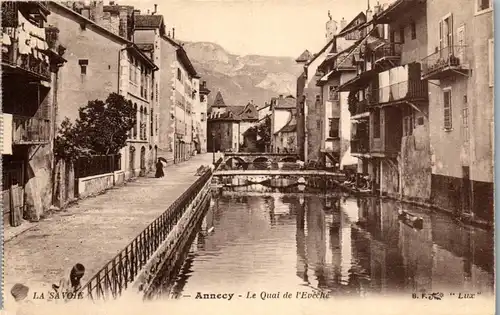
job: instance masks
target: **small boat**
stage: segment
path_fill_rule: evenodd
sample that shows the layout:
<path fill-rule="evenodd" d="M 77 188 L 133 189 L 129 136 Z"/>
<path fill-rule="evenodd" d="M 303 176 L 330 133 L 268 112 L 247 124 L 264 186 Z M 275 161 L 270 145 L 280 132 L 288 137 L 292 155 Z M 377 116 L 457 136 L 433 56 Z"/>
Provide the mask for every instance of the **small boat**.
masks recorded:
<path fill-rule="evenodd" d="M 406 224 L 414 228 L 418 229 L 422 229 L 423 227 L 423 218 L 410 213 L 406 211 L 400 209 L 399 211 L 398 209 L 398 218 L 404 222 Z"/>

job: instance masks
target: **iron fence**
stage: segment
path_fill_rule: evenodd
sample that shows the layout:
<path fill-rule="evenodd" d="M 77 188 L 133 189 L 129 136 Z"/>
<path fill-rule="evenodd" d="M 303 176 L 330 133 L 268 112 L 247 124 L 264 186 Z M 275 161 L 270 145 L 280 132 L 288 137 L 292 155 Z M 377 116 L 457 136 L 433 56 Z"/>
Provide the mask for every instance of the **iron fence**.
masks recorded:
<path fill-rule="evenodd" d="M 132 282 L 154 253 L 164 241 L 183 215 L 189 206 L 212 176 L 212 171 L 209 169 L 200 177 L 178 198 L 170 205 L 168 209 L 147 227 L 130 243 L 100 270 L 82 287 L 81 292 L 86 292 L 88 297 L 92 299 L 106 299 L 110 297 L 117 298 L 128 286 Z"/>
<path fill-rule="evenodd" d="M 114 154 L 112 155 L 96 155 L 88 157 L 83 157 L 76 160 L 74 169 L 75 171 L 75 178 L 80 178 L 97 175 L 109 173 L 120 170 L 121 168 L 121 160 L 119 154 Z"/>

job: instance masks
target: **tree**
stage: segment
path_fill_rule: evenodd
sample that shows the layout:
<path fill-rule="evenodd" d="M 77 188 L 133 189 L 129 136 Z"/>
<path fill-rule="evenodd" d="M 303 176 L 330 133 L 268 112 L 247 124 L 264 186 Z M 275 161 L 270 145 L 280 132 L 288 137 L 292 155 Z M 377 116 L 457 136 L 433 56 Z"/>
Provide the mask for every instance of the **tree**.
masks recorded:
<path fill-rule="evenodd" d="M 89 101 L 87 105 L 79 109 L 79 117 L 73 124 L 66 118 L 62 123 L 55 141 L 55 152 L 57 157 L 72 160 L 82 156 L 94 154 L 117 154 L 126 144 L 128 133 L 136 124 L 136 113 L 131 101 L 127 101 L 124 97 L 112 92 L 104 102 L 100 100 Z"/>
<path fill-rule="evenodd" d="M 261 123 L 253 127 L 252 126 L 253 130 L 250 132 L 254 132 L 257 134 L 257 138 L 256 145 L 260 152 L 265 152 L 267 147 L 270 145 L 271 141 L 271 118 L 268 114 Z"/>

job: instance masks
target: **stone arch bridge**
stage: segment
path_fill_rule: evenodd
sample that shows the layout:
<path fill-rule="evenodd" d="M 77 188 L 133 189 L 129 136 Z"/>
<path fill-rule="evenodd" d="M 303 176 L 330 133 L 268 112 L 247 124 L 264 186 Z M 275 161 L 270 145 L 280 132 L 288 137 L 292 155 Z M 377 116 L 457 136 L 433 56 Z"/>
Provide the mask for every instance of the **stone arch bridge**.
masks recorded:
<path fill-rule="evenodd" d="M 299 158 L 298 154 L 288 153 L 258 153 L 240 152 L 236 153 L 230 152 L 225 152 L 223 159 L 222 164 L 226 164 L 231 165 L 234 163 L 243 164 L 268 163 L 291 162 L 298 162 Z"/>

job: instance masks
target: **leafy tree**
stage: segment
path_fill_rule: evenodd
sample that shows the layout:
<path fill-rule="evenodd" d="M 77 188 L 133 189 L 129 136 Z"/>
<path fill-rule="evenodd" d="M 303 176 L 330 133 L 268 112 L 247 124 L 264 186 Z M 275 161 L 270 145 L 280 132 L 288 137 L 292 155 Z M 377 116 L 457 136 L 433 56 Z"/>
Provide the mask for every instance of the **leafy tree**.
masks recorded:
<path fill-rule="evenodd" d="M 269 115 L 261 122 L 261 123 L 248 129 L 247 133 L 250 135 L 252 134 L 256 134 L 256 145 L 259 151 L 262 152 L 266 151 L 266 148 L 270 145 L 271 141 L 271 119 Z"/>
<path fill-rule="evenodd" d="M 72 160 L 82 156 L 94 154 L 117 154 L 121 148 L 125 146 L 129 131 L 133 128 L 136 123 L 136 112 L 132 105 L 132 101 L 127 101 L 124 97 L 112 92 L 104 102 L 100 100 L 89 101 L 87 106 L 79 108 L 79 117 L 73 125 L 67 118 L 62 123 L 59 132 L 55 140 L 55 153 L 57 157 Z"/>

